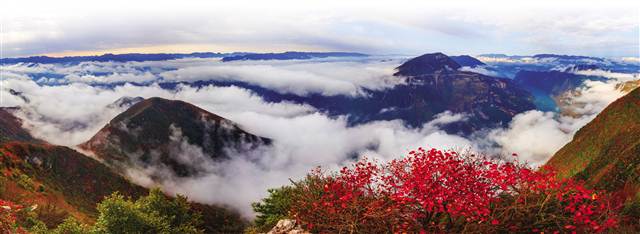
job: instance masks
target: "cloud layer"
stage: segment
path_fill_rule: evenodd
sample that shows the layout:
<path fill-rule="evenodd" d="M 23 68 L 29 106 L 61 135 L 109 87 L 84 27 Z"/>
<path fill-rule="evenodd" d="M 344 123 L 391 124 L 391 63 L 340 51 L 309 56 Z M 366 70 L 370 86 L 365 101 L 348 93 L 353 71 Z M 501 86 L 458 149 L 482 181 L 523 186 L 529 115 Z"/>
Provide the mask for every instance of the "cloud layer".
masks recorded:
<path fill-rule="evenodd" d="M 55 144 L 73 146 L 87 140 L 126 107 L 108 107 L 112 102 L 124 96 L 159 97 L 184 100 L 235 122 L 251 133 L 273 139 L 273 145 L 258 150 L 250 154 L 237 155 L 231 160 L 219 163 L 209 163 L 198 146 L 190 145 L 180 137 L 180 129 L 175 129 L 173 138 L 175 151 L 185 163 L 192 161 L 210 174 L 194 178 L 177 178 L 160 167 L 129 169 L 129 176 L 139 183 L 152 186 L 161 185 L 166 192 L 185 194 L 195 201 L 228 204 L 242 211 L 245 216 L 252 217 L 250 203 L 266 195 L 266 189 L 288 184 L 290 179 L 300 179 L 311 169 L 319 165 L 329 169 L 338 168 L 364 156 L 382 161 L 400 157 L 416 147 L 467 150 L 499 156 L 518 152 L 521 160 L 540 165 L 572 138 L 573 134 L 592 119 L 610 103 L 624 94 L 615 88 L 619 82 L 637 78 L 631 75 L 607 73 L 611 79 L 607 81 L 588 81 L 580 88 L 567 93 L 565 108 L 574 114 L 569 116 L 550 112 L 530 111 L 517 115 L 507 128 L 488 129 L 473 136 L 462 137 L 448 134 L 440 130 L 440 126 L 447 123 L 466 120 L 465 114 L 441 113 L 433 120 L 417 128 L 408 128 L 400 121 L 376 121 L 354 126 L 347 125 L 346 116 L 330 117 L 309 105 L 286 102 L 270 102 L 249 90 L 235 86 L 222 87 L 211 85 L 193 87 L 187 84 L 178 85 L 175 89 L 164 89 L 155 82 L 171 80 L 190 81 L 206 79 L 242 81 L 281 92 L 303 95 L 318 93 L 325 95 L 359 95 L 362 90 L 391 88 L 395 83 L 387 81 L 390 70 L 399 60 L 344 61 L 340 60 L 254 62 L 223 63 L 209 59 L 185 59 L 157 62 L 101 63 L 82 63 L 75 65 L 60 65 L 26 64 L 3 66 L 3 77 L 0 81 L 0 106 L 21 106 L 17 114 L 34 135 Z M 164 180 L 152 181 L 150 176 L 162 172 Z M 135 81 L 146 85 L 116 84 L 123 81 Z M 10 90 L 20 92 L 22 97 L 10 94 Z M 290 76 L 284 78 L 287 82 L 278 82 L 281 76 Z"/>

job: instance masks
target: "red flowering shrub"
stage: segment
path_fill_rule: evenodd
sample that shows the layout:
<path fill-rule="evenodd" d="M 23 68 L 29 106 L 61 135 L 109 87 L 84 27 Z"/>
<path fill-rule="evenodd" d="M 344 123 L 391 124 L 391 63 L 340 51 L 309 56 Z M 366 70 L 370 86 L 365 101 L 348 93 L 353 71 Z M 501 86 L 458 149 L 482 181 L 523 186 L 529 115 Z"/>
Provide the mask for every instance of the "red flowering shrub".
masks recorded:
<path fill-rule="evenodd" d="M 364 159 L 350 168 L 345 167 L 338 174 L 326 175 L 319 170 L 314 171 L 304 181 L 294 184 L 298 192 L 292 197 L 291 215 L 312 231 L 329 233 L 434 232 L 465 232 L 469 231 L 492 232 L 515 232 L 562 231 L 599 232 L 617 226 L 616 208 L 607 195 L 587 189 L 581 184 L 571 180 L 557 180 L 552 170 L 534 171 L 524 165 L 499 161 L 473 155 L 461 155 L 455 152 L 445 152 L 433 149 L 428 151 L 421 148 L 400 160 L 395 160 L 383 165 L 378 165 Z"/>
<path fill-rule="evenodd" d="M 18 219 L 18 214 L 23 207 L 19 205 L 13 203 L 9 201 L 1 200 L 0 198 L 0 233 L 13 233 L 15 232 L 22 233 L 25 231 L 18 227 L 17 223 Z"/>
<path fill-rule="evenodd" d="M 396 210 L 392 210 L 394 205 L 392 201 L 383 195 L 377 185 L 380 168 L 370 162 L 362 161 L 357 163 L 351 168 L 344 167 L 339 174 L 332 176 L 324 175 L 319 169 L 314 171 L 303 181 L 295 184 L 298 189 L 294 196 L 291 213 L 310 230 L 316 230 L 329 233 L 352 233 L 362 229 L 372 233 L 382 233 L 392 227 L 391 218 L 398 215 Z"/>
<path fill-rule="evenodd" d="M 558 180 L 552 170 L 547 169 L 543 171 L 526 171 L 519 176 L 517 186 L 513 186 L 510 192 L 498 202 L 492 212 L 494 220 L 500 220 L 499 224 L 495 225 L 494 229 L 506 231 L 523 231 L 546 232 L 562 230 L 569 232 L 575 231 L 582 232 L 601 232 L 617 226 L 619 217 L 617 212 L 620 207 L 621 202 L 617 201 L 607 194 L 588 189 L 581 183 L 570 179 Z"/>

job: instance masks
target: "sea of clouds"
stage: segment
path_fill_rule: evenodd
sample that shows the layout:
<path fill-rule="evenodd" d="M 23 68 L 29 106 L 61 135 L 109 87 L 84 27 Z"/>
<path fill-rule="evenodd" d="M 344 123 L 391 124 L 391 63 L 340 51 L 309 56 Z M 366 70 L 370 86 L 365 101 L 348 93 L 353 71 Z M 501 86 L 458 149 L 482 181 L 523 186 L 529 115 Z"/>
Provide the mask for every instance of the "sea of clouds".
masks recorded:
<path fill-rule="evenodd" d="M 185 59 L 166 61 L 117 63 L 107 62 L 85 62 L 77 64 L 20 64 L 3 66 L 0 93 L 0 107 L 21 106 L 16 113 L 33 135 L 55 144 L 73 147 L 89 139 L 110 120 L 127 108 L 109 105 L 121 97 L 160 97 L 186 101 L 232 121 L 253 134 L 273 139 L 273 144 L 245 155 L 239 155 L 230 160 L 213 164 L 202 163 L 202 151 L 178 137 L 173 138 L 183 159 L 197 161 L 209 167 L 207 175 L 190 178 L 180 178 L 169 174 L 161 182 L 148 177 L 162 168 L 132 168 L 127 175 L 138 183 L 149 186 L 161 186 L 166 192 L 184 194 L 195 201 L 226 204 L 238 209 L 247 217 L 252 217 L 250 203 L 266 195 L 266 189 L 288 184 L 290 179 L 299 179 L 316 166 L 332 169 L 347 165 L 363 156 L 382 161 L 397 158 L 420 146 L 444 149 L 468 150 L 497 156 L 518 153 L 520 159 L 536 166 L 540 165 L 571 139 L 577 130 L 591 120 L 610 103 L 624 95 L 615 85 L 622 80 L 627 80 L 628 76 L 600 71 L 600 75 L 612 78 L 608 81 L 589 81 L 570 97 L 576 116 L 562 116 L 556 113 L 533 110 L 517 115 L 507 128 L 486 129 L 471 136 L 461 136 L 448 134 L 439 128 L 442 124 L 466 120 L 465 114 L 441 113 L 433 120 L 417 128 L 409 128 L 400 120 L 371 122 L 354 126 L 348 124 L 345 116 L 331 117 L 306 104 L 286 102 L 270 102 L 250 90 L 235 86 L 189 86 L 189 82 L 205 80 L 242 82 L 283 93 L 303 96 L 312 94 L 357 96 L 366 95 L 365 90 L 385 90 L 404 83 L 403 79 L 390 75 L 403 59 L 374 57 L 363 59 L 331 59 L 284 61 L 246 61 L 223 63 L 216 59 Z M 173 89 L 163 89 L 158 82 L 186 82 Z"/>

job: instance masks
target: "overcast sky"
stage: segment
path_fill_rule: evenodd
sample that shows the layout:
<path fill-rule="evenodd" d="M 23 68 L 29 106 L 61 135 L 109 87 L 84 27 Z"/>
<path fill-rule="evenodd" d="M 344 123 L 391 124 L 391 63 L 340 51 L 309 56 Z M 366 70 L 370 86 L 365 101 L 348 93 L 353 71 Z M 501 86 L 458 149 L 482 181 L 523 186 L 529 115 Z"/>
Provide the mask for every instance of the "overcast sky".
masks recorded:
<path fill-rule="evenodd" d="M 440 51 L 450 54 L 469 54 L 494 53 L 519 54 L 552 53 L 588 55 L 608 57 L 639 56 L 640 20 L 640 1 L 539 1 L 439 1 L 447 4 L 424 1 L 312 1 L 224 1 L 131 1 L 49 1 L 4 1 L 0 10 L 1 23 L 2 57 L 11 57 L 46 54 L 56 56 L 135 52 L 183 52 L 206 51 L 221 52 L 242 51 L 275 52 L 292 50 L 319 51 L 352 51 L 379 54 L 419 54 L 427 52 Z"/>

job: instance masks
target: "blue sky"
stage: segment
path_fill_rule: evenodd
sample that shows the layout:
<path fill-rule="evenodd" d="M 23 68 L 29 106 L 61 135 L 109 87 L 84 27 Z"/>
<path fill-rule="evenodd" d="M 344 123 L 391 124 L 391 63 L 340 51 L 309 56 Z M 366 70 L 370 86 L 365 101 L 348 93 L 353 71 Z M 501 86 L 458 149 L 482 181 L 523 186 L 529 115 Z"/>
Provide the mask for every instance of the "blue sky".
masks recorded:
<path fill-rule="evenodd" d="M 427 52 L 440 51 L 450 54 L 473 54 L 491 53 L 524 54 L 548 53 L 573 54 L 609 57 L 638 57 L 640 32 L 640 3 L 636 1 L 594 1 L 590 0 L 544 1 L 437 1 L 314 1 L 236 1 L 225 3 L 221 1 L 39 1 L 25 0 L 5 2 L 0 10 L 2 29 L 2 57 L 11 57 L 47 54 L 53 56 L 135 52 L 254 51 L 263 52 L 297 50 L 332 51 L 353 51 L 377 54 L 419 54 Z"/>

